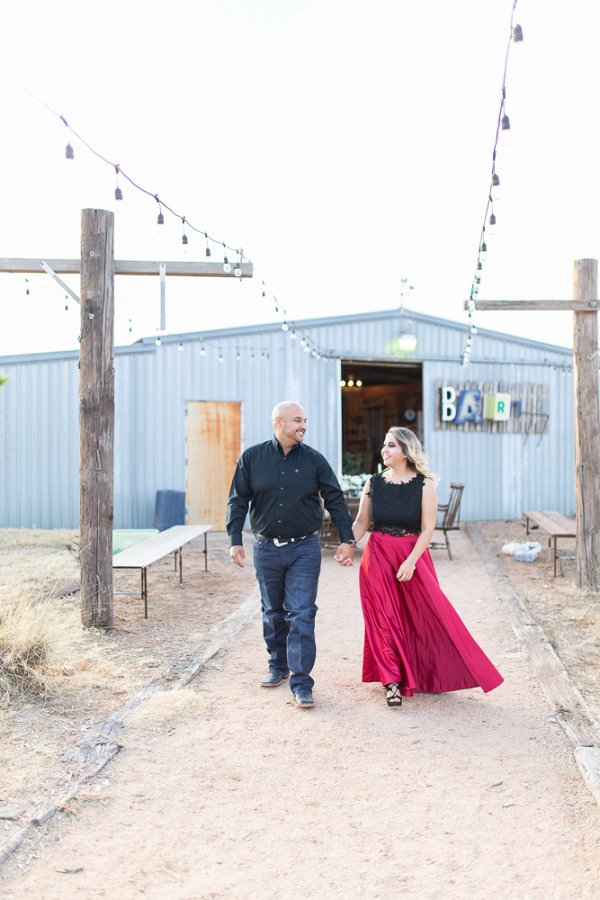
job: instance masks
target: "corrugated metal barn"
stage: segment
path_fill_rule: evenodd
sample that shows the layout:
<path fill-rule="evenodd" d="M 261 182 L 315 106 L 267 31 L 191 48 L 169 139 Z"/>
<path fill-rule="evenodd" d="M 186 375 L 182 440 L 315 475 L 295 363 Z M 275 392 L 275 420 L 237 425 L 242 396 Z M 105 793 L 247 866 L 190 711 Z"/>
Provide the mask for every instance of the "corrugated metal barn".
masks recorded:
<path fill-rule="evenodd" d="M 286 330 L 276 324 L 163 337 L 159 347 L 153 337 L 116 350 L 115 527 L 136 528 L 151 526 L 157 489 L 188 490 L 189 521 L 209 517 L 220 528 L 228 480 L 239 449 L 270 437 L 270 409 L 281 399 L 295 399 L 306 408 L 310 425 L 306 441 L 324 453 L 338 472 L 376 471 L 382 437 L 392 423 L 410 426 L 420 435 L 434 470 L 442 476 L 438 490 L 442 503 L 447 497 L 450 481 L 464 482 L 463 519 L 515 519 L 525 508 L 556 509 L 570 516 L 575 512 L 572 356 L 570 350 L 481 329 L 474 339 L 470 366 L 460 368 L 466 330 L 460 324 L 412 312 L 386 311 L 298 322 Z M 0 393 L 0 527 L 78 527 L 78 352 L 71 351 L 1 358 L 0 367 L 11 378 Z M 418 340 L 414 352 L 401 351 L 398 338 L 408 328 Z M 490 395 L 504 416 L 481 418 Z M 322 358 L 305 351 L 305 337 Z"/>

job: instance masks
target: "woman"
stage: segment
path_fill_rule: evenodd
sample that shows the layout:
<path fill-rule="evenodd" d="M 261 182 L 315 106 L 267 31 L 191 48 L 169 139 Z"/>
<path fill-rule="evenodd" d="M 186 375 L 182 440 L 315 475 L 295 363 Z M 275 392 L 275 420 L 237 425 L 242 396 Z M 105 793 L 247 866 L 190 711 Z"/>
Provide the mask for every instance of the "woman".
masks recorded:
<path fill-rule="evenodd" d="M 435 483 L 419 441 L 409 429 L 394 426 L 386 436 L 381 454 L 387 468 L 369 479 L 364 488 L 354 530 L 356 542 L 362 540 L 373 518 L 374 529 L 367 541 L 360 565 L 360 588 L 365 627 L 363 682 L 381 681 L 385 689 L 388 707 L 401 707 L 403 696 L 412 696 L 414 691 L 436 693 L 481 686 L 485 693 L 498 686 L 504 679 L 476 643 L 440 588 L 428 547 L 436 524 L 437 502 Z"/>

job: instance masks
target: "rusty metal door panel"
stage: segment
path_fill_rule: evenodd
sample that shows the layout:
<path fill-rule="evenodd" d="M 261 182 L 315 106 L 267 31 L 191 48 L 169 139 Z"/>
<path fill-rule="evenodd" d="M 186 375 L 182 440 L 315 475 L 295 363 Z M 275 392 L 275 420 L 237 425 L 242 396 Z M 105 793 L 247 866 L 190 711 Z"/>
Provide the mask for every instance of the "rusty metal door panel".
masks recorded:
<path fill-rule="evenodd" d="M 187 524 L 212 524 L 215 531 L 225 531 L 226 506 L 228 494 L 236 463 L 241 451 L 242 402 L 187 401 L 186 408 L 187 504 L 188 508 Z"/>

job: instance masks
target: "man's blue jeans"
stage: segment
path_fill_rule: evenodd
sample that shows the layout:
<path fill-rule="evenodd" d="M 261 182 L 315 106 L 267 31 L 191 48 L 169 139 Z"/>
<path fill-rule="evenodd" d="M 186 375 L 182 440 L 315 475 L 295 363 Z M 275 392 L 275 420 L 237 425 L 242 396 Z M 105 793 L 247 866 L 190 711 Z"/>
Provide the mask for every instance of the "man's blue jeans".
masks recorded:
<path fill-rule="evenodd" d="M 321 564 L 321 548 L 319 534 L 278 548 L 272 541 L 254 540 L 254 565 L 260 588 L 263 618 L 263 634 L 270 655 L 269 670 L 282 675 L 291 669 L 290 688 L 294 693 L 312 690 L 314 682 L 310 675 L 316 656 L 316 648 L 314 631 L 317 608 L 315 603 Z"/>

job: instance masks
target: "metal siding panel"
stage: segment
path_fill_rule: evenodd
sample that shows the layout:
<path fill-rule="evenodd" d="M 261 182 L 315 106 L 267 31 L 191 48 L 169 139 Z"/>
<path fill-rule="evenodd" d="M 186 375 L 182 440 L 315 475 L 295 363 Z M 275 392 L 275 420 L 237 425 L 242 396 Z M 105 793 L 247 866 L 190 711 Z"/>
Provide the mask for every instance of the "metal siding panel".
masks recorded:
<path fill-rule="evenodd" d="M 184 353 L 177 351 L 178 340 L 165 340 L 157 349 L 149 342 L 116 349 L 115 527 L 141 527 L 151 524 L 157 488 L 185 489 L 185 400 L 244 401 L 246 447 L 271 435 L 270 412 L 278 400 L 297 397 L 307 410 L 309 421 L 308 443 L 323 452 L 336 469 L 340 454 L 338 360 L 316 361 L 276 325 L 238 331 L 206 334 L 207 354 L 201 357 L 199 336 L 184 341 Z M 479 332 L 474 342 L 472 358 L 490 361 L 471 365 L 467 377 L 493 377 L 523 381 L 548 381 L 550 392 L 549 433 L 543 436 L 504 435 L 434 431 L 435 382 L 438 377 L 465 377 L 458 364 L 464 343 L 464 327 L 412 313 L 418 340 L 415 363 L 426 357 L 444 357 L 440 362 L 424 362 L 424 443 L 434 470 L 441 474 L 440 497 L 446 499 L 450 480 L 466 480 L 465 518 L 505 518 L 519 513 L 517 507 L 557 508 L 570 515 L 574 509 L 574 445 L 572 376 L 537 365 L 509 365 L 514 362 L 571 364 L 569 351 Z M 0 442 L 3 466 L 0 526 L 76 527 L 78 518 L 78 379 L 76 354 L 69 352 L 7 359 L 1 369 L 14 376 L 0 393 Z M 384 314 L 310 322 L 309 335 L 321 345 L 349 356 L 395 357 L 400 324 L 397 310 Z M 235 347 L 268 349 L 269 360 L 243 352 L 239 363 L 235 358 Z M 218 345 L 222 347 L 226 363 L 218 364 Z M 504 366 L 491 360 L 506 360 Z"/>

